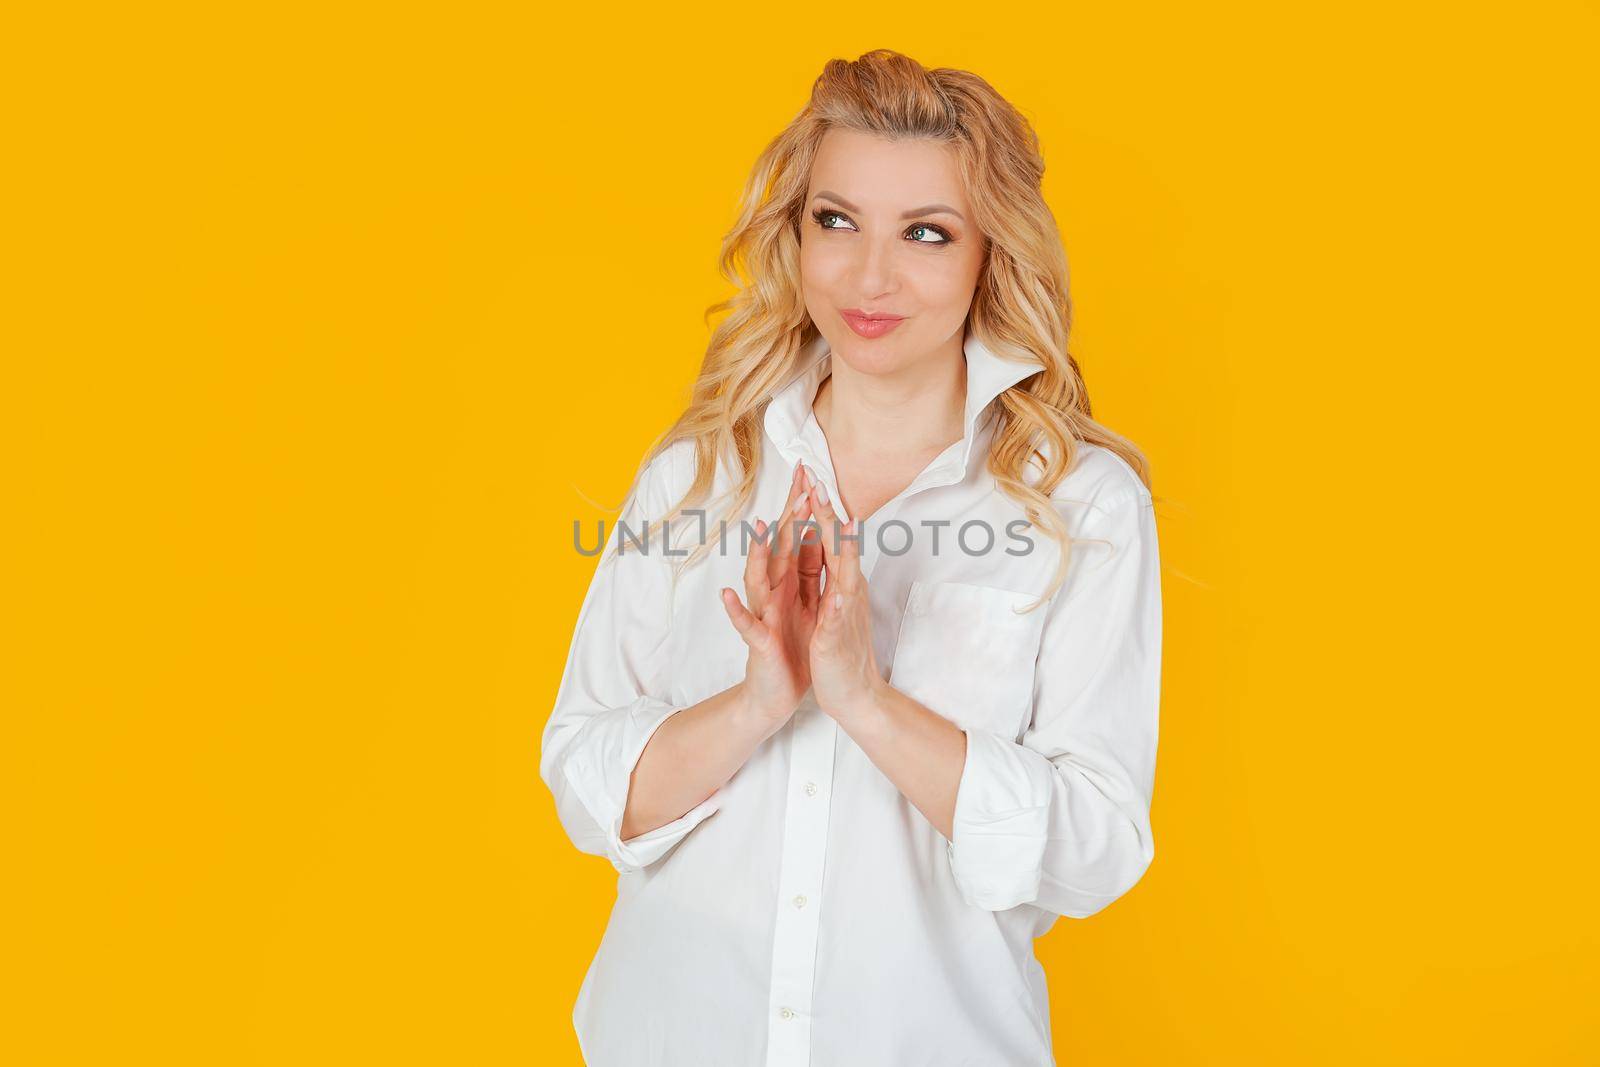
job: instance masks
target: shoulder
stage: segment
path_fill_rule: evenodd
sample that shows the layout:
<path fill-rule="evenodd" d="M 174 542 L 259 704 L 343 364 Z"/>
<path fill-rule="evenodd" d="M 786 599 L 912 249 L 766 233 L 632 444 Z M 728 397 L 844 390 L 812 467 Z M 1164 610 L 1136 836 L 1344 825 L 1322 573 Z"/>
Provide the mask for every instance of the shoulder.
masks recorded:
<path fill-rule="evenodd" d="M 639 473 L 634 495 L 636 500 L 652 510 L 652 514 L 662 514 L 673 503 L 682 497 L 692 483 L 696 466 L 695 441 L 686 438 L 675 441 L 648 459 Z"/>
<path fill-rule="evenodd" d="M 1067 474 L 1051 493 L 1051 498 L 1064 513 L 1078 511 L 1086 521 L 1116 510 L 1126 505 L 1152 505 L 1152 495 L 1132 466 L 1115 452 L 1104 446 L 1078 440 L 1072 465 Z"/>
<path fill-rule="evenodd" d="M 659 552 L 634 553 L 630 546 L 643 540 L 654 546 L 663 528 L 661 524 L 673 506 L 680 500 L 691 483 L 695 460 L 694 441 L 680 440 L 652 454 L 648 450 L 640 459 L 622 504 L 611 521 L 612 535 L 607 544 L 607 559 L 616 552 L 624 537 L 622 531 L 625 527 L 631 540 L 627 554 L 658 560 L 663 558 Z"/>
<path fill-rule="evenodd" d="M 1050 495 L 1053 506 L 1066 523 L 1074 554 L 1086 553 L 1087 567 L 1079 566 L 1079 573 L 1099 571 L 1110 562 L 1102 580 L 1116 580 L 1115 575 L 1137 575 L 1139 562 L 1156 560 L 1158 535 L 1152 495 L 1130 463 L 1107 446 L 1078 441 L 1073 467 Z"/>

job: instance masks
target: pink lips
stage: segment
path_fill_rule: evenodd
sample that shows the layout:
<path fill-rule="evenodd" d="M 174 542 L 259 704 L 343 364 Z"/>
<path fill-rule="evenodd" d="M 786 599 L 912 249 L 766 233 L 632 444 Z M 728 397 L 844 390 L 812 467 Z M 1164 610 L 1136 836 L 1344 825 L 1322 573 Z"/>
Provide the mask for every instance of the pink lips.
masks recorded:
<path fill-rule="evenodd" d="M 876 338 L 888 333 L 902 322 L 904 317 L 885 315 L 868 315 L 856 309 L 841 310 L 841 315 L 854 332 L 865 338 Z"/>

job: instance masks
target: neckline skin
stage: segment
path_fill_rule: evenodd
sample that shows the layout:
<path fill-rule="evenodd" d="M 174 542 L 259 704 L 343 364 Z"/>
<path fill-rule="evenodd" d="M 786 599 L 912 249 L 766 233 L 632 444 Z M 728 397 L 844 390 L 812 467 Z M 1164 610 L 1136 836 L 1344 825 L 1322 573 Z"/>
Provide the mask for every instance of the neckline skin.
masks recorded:
<path fill-rule="evenodd" d="M 980 416 L 989 408 L 992 401 L 1007 389 L 1044 369 L 1038 361 L 1003 358 L 969 330 L 964 338 L 963 351 L 966 362 L 966 393 L 963 408 L 962 437 L 950 447 L 959 449 L 958 469 L 964 473 L 969 467 Z M 800 368 L 770 394 L 763 420 L 768 436 L 791 461 L 798 457 L 795 447 L 808 423 L 815 421 L 813 403 L 821 383 L 831 372 L 831 347 L 820 333 L 811 343 L 798 363 Z"/>
<path fill-rule="evenodd" d="M 852 521 L 842 504 L 831 454 L 813 405 L 822 383 L 831 373 L 831 351 L 825 338 L 817 336 L 799 362 L 802 367 L 770 395 L 763 422 L 770 439 L 791 465 L 797 458 L 809 464 L 826 487 L 843 522 Z M 1041 363 L 1002 358 L 969 331 L 962 344 L 966 363 L 966 393 L 963 408 L 962 437 L 932 459 L 922 472 L 899 494 L 862 521 L 881 515 L 892 503 L 933 484 L 948 484 L 962 480 L 970 468 L 977 438 L 987 421 L 979 419 L 991 409 L 991 402 L 1005 390 L 1043 369 Z"/>

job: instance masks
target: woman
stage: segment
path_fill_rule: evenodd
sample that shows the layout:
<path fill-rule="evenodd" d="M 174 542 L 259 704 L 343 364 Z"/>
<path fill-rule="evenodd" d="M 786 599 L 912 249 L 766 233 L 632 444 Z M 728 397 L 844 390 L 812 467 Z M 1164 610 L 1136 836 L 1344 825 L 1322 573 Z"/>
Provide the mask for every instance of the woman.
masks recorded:
<path fill-rule="evenodd" d="M 742 290 L 725 305 L 690 406 L 646 459 L 584 601 L 554 711 L 542 738 L 541 770 L 571 840 L 619 870 L 617 903 L 575 1005 L 574 1024 L 589 1067 L 856 1067 L 1039 1067 L 1053 1062 L 1045 977 L 1031 946 L 1060 916 L 1089 917 L 1134 886 L 1154 857 L 1148 813 L 1157 743 L 1161 618 L 1157 545 L 1147 464 L 1135 446 L 1095 422 L 1068 340 L 1066 259 L 1039 185 L 1043 167 L 1029 124 L 978 77 L 881 51 L 827 65 L 806 108 L 758 160 L 723 258 Z"/>

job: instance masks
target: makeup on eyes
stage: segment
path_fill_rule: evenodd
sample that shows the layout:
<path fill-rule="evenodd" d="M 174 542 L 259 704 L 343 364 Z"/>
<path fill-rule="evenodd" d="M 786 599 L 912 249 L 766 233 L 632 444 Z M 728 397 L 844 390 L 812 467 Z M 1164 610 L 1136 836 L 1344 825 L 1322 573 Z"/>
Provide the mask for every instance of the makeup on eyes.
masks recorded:
<path fill-rule="evenodd" d="M 910 233 L 919 230 L 926 230 L 939 234 L 942 240 L 934 242 L 926 241 L 915 241 L 911 242 L 936 247 L 947 246 L 955 242 L 955 238 L 944 228 L 932 223 L 918 222 L 908 227 L 906 232 Z M 836 230 L 841 228 L 825 224 L 826 216 L 837 216 L 848 220 L 847 215 L 835 209 L 817 208 L 811 212 L 811 218 L 821 230 Z"/>

